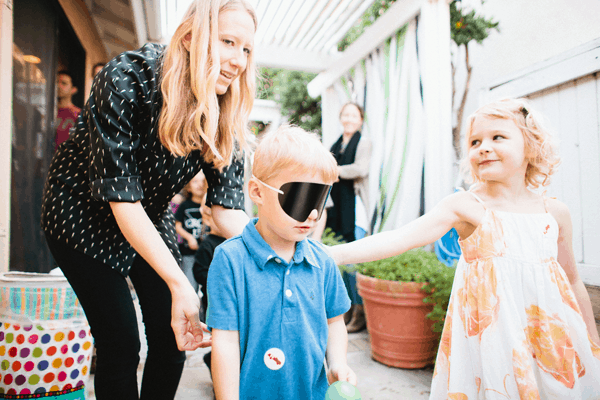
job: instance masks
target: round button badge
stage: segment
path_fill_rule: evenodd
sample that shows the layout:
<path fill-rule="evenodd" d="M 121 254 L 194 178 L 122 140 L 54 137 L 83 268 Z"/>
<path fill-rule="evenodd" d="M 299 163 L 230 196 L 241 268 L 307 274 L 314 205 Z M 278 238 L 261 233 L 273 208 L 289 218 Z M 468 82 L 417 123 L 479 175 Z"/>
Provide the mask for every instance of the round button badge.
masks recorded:
<path fill-rule="evenodd" d="M 264 361 L 266 366 L 270 369 L 276 371 L 283 367 L 285 360 L 285 356 L 281 349 L 276 348 L 272 348 L 267 350 L 264 356 Z"/>

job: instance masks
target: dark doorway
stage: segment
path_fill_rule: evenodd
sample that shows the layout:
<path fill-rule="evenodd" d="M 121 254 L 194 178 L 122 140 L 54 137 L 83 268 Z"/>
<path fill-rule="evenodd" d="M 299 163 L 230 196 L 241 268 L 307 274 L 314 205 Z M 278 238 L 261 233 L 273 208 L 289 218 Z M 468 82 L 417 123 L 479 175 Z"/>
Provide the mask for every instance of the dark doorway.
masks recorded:
<path fill-rule="evenodd" d="M 47 272 L 55 266 L 47 246 L 40 225 L 41 204 L 45 180 L 54 149 L 56 110 L 56 74 L 58 69 L 60 41 L 64 40 L 71 54 L 66 54 L 64 63 L 82 80 L 76 84 L 81 86 L 79 103 L 83 104 L 85 72 L 85 54 L 57 0 L 21 0 L 13 2 L 14 34 L 13 59 L 13 124 L 11 182 L 10 262 L 9 269 L 30 272 Z"/>

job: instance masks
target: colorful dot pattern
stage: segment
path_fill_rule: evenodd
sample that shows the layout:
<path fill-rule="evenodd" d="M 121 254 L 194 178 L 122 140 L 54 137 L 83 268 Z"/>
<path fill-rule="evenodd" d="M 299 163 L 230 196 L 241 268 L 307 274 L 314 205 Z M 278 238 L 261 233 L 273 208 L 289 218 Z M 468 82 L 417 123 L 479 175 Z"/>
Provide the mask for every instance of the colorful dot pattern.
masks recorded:
<path fill-rule="evenodd" d="M 58 399 L 71 398 L 72 394 L 84 388 L 88 380 L 93 348 L 93 341 L 90 330 L 89 325 L 82 323 L 69 327 L 54 329 L 40 324 L 23 326 L 16 324 L 0 322 L 0 398 L 11 398 L 20 399 L 53 396 Z"/>

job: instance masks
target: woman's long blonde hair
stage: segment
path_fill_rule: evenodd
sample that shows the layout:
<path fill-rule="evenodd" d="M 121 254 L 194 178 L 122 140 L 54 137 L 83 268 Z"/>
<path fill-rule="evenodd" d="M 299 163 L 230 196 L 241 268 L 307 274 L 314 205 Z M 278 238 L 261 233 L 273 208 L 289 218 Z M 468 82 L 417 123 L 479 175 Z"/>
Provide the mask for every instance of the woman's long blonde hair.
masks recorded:
<path fill-rule="evenodd" d="M 195 150 L 201 150 L 204 161 L 214 163 L 215 167 L 220 169 L 229 164 L 236 148 L 245 149 L 247 145 L 248 121 L 255 95 L 255 80 L 256 72 L 251 51 L 245 71 L 231 84 L 225 95 L 217 96 L 215 87 L 220 71 L 217 43 L 219 39 L 218 34 L 218 13 L 228 10 L 239 9 L 245 10 L 252 16 L 256 30 L 257 20 L 253 8 L 246 0 L 196 0 L 189 8 L 165 52 L 162 73 L 161 90 L 163 98 L 163 105 L 158 122 L 160 142 L 172 153 L 178 156 L 184 156 Z M 183 41 L 187 34 L 191 34 L 190 52 L 185 48 Z"/>

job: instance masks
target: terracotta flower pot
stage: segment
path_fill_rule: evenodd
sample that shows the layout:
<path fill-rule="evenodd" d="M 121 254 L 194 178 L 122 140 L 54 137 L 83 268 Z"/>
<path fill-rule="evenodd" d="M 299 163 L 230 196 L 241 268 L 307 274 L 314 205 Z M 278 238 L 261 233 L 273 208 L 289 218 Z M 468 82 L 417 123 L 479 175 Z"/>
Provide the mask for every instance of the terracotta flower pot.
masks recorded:
<path fill-rule="evenodd" d="M 388 366 L 410 369 L 422 368 L 433 363 L 436 357 L 439 335 L 431 330 L 433 322 L 425 317 L 433 308 L 432 304 L 422 303 L 427 293 L 421 290 L 423 283 L 389 281 L 370 277 L 357 273 L 357 280 L 358 292 L 362 296 L 367 320 L 367 325 L 371 338 L 372 358 Z"/>

